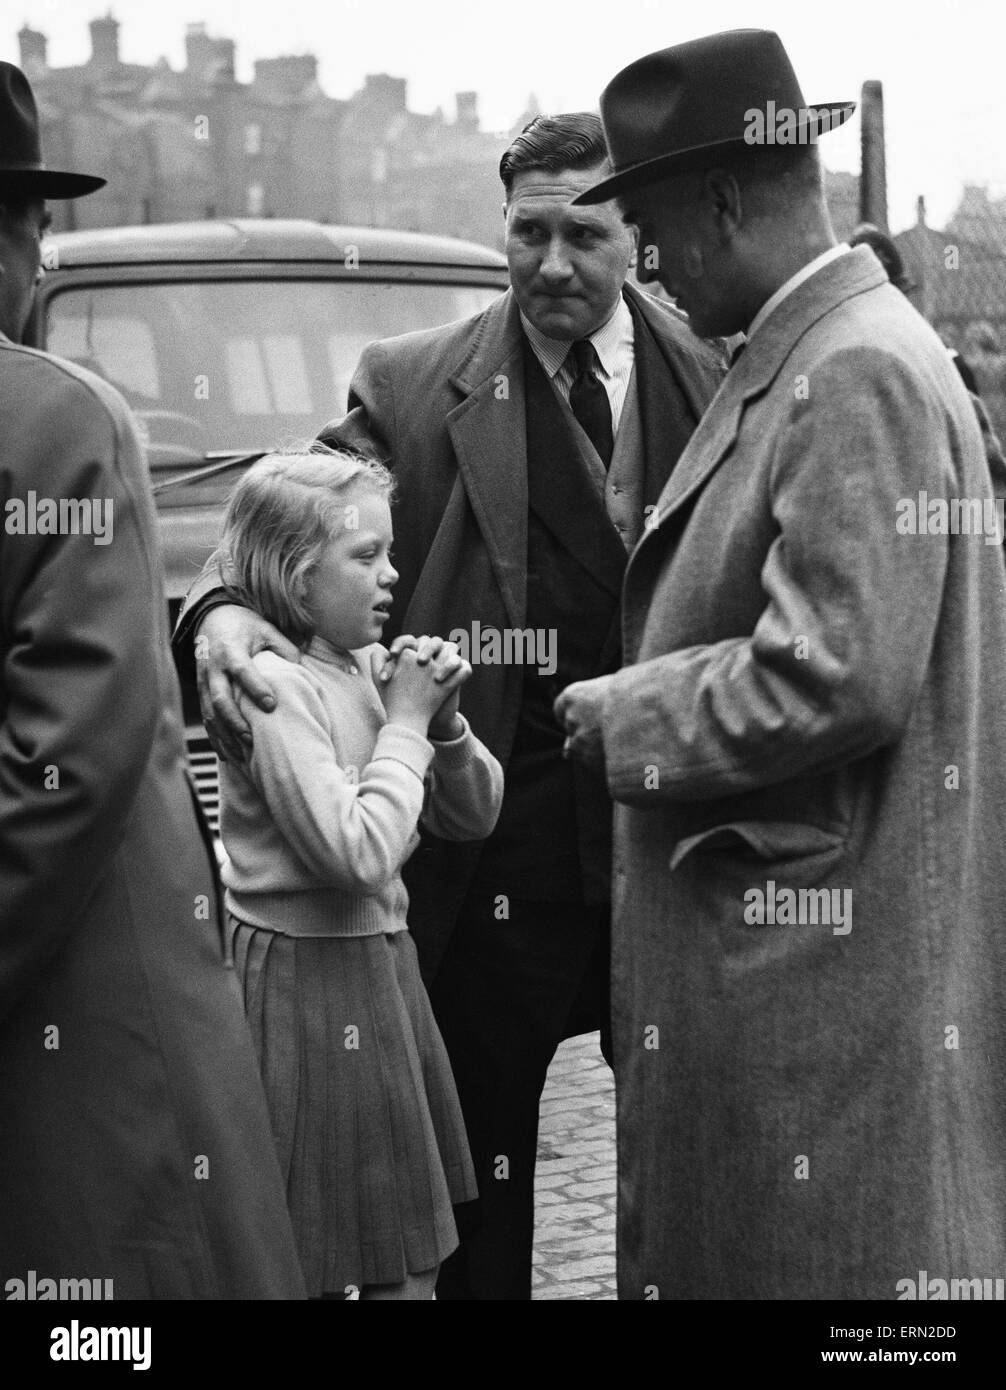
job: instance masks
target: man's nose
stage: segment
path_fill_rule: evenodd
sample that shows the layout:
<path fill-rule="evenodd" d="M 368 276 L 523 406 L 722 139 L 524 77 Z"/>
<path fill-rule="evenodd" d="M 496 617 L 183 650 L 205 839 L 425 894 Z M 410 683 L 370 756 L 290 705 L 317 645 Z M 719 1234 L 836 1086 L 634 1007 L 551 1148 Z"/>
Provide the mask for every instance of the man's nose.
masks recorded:
<path fill-rule="evenodd" d="M 547 250 L 541 263 L 540 272 L 547 279 L 559 280 L 568 278 L 572 273 L 572 265 L 568 250 L 561 237 L 553 237 L 549 242 Z"/>

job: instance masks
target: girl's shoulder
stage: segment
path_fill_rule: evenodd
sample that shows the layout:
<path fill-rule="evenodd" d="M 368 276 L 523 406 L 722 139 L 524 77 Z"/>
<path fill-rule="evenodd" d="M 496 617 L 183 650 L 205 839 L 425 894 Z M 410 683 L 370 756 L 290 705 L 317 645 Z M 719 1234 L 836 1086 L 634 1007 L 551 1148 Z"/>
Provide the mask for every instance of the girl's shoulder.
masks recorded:
<path fill-rule="evenodd" d="M 268 649 L 255 654 L 251 659 L 258 675 L 269 684 L 280 706 L 306 702 L 313 705 L 318 701 L 321 691 L 319 679 L 306 663 L 289 661 Z M 239 690 L 239 706 L 244 710 L 255 707 L 254 702 Z"/>
<path fill-rule="evenodd" d="M 309 670 L 302 662 L 290 661 L 269 650 L 263 650 L 253 656 L 252 661 L 260 675 L 271 683 L 278 682 L 285 684 L 290 683 L 301 684 L 312 681 Z"/>

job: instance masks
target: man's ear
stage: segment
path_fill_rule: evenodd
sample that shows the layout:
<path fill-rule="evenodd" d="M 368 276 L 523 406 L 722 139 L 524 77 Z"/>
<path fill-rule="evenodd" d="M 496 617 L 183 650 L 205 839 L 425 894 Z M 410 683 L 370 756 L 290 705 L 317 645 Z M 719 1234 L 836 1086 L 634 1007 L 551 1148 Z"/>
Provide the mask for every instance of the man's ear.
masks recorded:
<path fill-rule="evenodd" d="M 629 269 L 634 269 L 638 263 L 639 253 L 639 229 L 636 224 L 626 223 L 632 238 L 632 249 L 628 263 Z"/>
<path fill-rule="evenodd" d="M 740 229 L 743 219 L 743 208 L 740 188 L 734 175 L 723 169 L 712 169 L 706 173 L 703 183 L 703 192 L 707 210 L 722 240 L 730 241 Z"/>

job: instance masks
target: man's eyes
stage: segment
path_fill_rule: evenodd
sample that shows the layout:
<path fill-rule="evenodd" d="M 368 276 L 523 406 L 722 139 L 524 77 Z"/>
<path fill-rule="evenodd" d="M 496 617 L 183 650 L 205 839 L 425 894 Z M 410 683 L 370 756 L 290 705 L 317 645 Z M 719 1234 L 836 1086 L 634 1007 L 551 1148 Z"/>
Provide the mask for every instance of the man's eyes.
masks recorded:
<path fill-rule="evenodd" d="M 589 243 L 602 238 L 603 234 L 597 229 L 590 227 L 575 227 L 565 234 L 565 240 L 576 243 Z M 522 224 L 517 227 L 517 233 L 523 240 L 527 241 L 545 238 L 549 235 L 544 228 L 537 224 Z"/>

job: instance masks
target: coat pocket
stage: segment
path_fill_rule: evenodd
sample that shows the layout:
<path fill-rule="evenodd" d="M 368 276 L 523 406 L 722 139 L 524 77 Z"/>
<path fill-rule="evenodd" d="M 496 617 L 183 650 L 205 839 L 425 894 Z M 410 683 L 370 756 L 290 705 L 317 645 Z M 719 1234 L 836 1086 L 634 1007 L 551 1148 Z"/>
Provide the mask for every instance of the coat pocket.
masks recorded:
<path fill-rule="evenodd" d="M 840 882 L 848 851 L 846 835 L 807 823 L 738 821 L 712 827 L 678 842 L 671 859 L 671 871 L 681 871 L 681 890 L 688 901 L 698 930 L 713 951 L 723 988 L 742 983 L 749 990 L 761 972 L 800 968 L 800 962 L 830 948 L 827 943 L 846 937 L 851 928 L 851 886 Z"/>
<path fill-rule="evenodd" d="M 708 855 L 718 861 L 730 860 L 739 870 L 772 864 L 790 886 L 808 886 L 828 874 L 841 859 L 846 843 L 845 836 L 808 823 L 761 821 L 737 821 L 714 826 L 679 841 L 671 856 L 669 866 L 673 873 L 691 855 Z"/>

